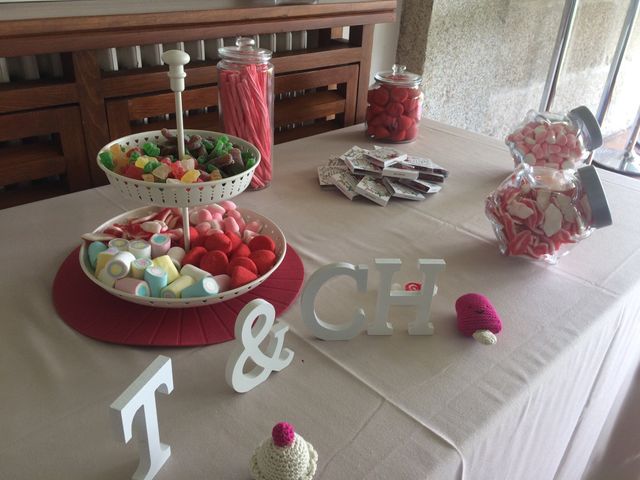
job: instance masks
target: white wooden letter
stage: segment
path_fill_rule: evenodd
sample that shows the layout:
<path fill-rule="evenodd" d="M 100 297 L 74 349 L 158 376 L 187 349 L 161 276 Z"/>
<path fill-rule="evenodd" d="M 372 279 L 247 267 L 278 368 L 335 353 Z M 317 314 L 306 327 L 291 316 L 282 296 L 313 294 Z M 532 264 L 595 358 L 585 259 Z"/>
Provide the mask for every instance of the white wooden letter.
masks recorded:
<path fill-rule="evenodd" d="M 320 289 L 326 282 L 337 276 L 346 275 L 355 279 L 359 292 L 366 292 L 367 284 L 368 267 L 364 265 L 355 266 L 349 263 L 334 263 L 322 267 L 315 271 L 307 281 L 301 297 L 301 306 L 303 321 L 316 337 L 325 340 L 349 340 L 358 335 L 364 328 L 366 315 L 363 309 L 359 308 L 350 323 L 343 325 L 330 324 L 320 319 L 315 312 L 315 300 Z"/>
<path fill-rule="evenodd" d="M 368 327 L 367 333 L 371 335 L 390 335 L 393 331 L 392 325 L 387 321 L 390 305 L 409 305 L 417 307 L 416 320 L 409 324 L 407 332 L 411 335 L 433 335 L 433 326 L 429 319 L 431 305 L 438 273 L 446 267 L 443 259 L 419 259 L 418 268 L 423 274 L 422 287 L 420 291 L 400 291 L 392 289 L 392 278 L 394 273 L 400 270 L 402 263 L 400 259 L 374 259 L 381 276 L 378 291 L 375 320 L 373 324 Z"/>
<path fill-rule="evenodd" d="M 295 353 L 291 350 L 283 347 L 285 335 L 289 328 L 285 323 L 275 322 L 275 309 L 270 303 L 262 299 L 255 299 L 250 302 L 239 312 L 235 325 L 235 332 L 234 349 L 227 361 L 225 373 L 226 382 L 237 392 L 244 393 L 252 389 L 266 380 L 273 371 L 280 371 L 290 364 Z M 250 371 L 244 374 L 243 369 L 245 364 L 250 358 L 256 366 Z M 259 347 L 262 342 L 269 335 L 269 342 L 265 351 L 261 351 Z"/>
<path fill-rule="evenodd" d="M 169 395 L 173 389 L 172 367 L 170 358 L 160 355 L 139 376 L 110 406 L 112 421 L 119 437 L 123 437 L 126 444 L 130 441 L 134 430 L 139 443 L 140 457 L 139 465 L 132 478 L 136 480 L 150 480 L 157 474 L 171 454 L 170 446 L 160 442 L 155 395 L 156 390 Z"/>

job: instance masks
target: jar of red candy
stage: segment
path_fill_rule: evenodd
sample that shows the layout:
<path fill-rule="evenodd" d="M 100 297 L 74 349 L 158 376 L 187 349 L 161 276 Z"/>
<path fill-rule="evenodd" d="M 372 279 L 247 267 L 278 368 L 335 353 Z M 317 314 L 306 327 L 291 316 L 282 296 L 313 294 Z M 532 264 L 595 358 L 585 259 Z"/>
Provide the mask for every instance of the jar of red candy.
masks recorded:
<path fill-rule="evenodd" d="M 550 263 L 556 263 L 559 257 L 568 252 L 570 246 L 586 238 L 597 228 L 608 226 L 612 221 L 604 190 L 594 167 L 586 166 L 574 171 L 543 167 L 532 167 L 523 163 L 486 199 L 486 213 L 492 224 L 502 253 L 509 256 L 525 256 Z"/>
<path fill-rule="evenodd" d="M 239 137 L 253 144 L 259 151 L 261 155 L 260 163 L 254 172 L 251 184 L 252 189 L 264 188 L 270 184 L 272 177 L 273 116 L 274 94 L 274 70 L 270 60 L 273 53 L 269 50 L 255 47 L 255 41 L 250 38 L 238 37 L 235 46 L 225 46 L 218 50 L 221 60 L 217 63 L 218 77 L 219 108 L 225 133 Z"/>
<path fill-rule="evenodd" d="M 423 94 L 420 88 L 421 80 L 419 75 L 405 71 L 406 67 L 402 65 L 393 65 L 392 70 L 376 73 L 375 78 L 376 82 L 370 87 L 368 94 L 368 105 L 366 115 L 367 136 L 372 139 L 392 143 L 403 143 L 413 141 L 417 135 L 423 107 Z"/>
<path fill-rule="evenodd" d="M 603 140 L 599 125 L 596 119 L 587 107 L 582 106 L 571 110 L 567 115 L 545 112 L 529 111 L 520 126 L 506 137 L 506 143 L 510 150 L 516 165 L 524 163 L 534 166 L 539 166 L 560 169 L 574 169 L 584 164 L 591 152 L 602 145 Z"/>

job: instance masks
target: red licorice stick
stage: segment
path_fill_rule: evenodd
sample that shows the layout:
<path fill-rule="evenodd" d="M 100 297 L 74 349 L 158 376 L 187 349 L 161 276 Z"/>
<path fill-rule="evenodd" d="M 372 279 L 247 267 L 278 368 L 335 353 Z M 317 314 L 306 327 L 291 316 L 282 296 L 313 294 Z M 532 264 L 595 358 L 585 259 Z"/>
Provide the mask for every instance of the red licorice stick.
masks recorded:
<path fill-rule="evenodd" d="M 243 66 L 240 71 L 221 71 L 220 76 L 221 105 L 223 114 L 225 132 L 240 137 L 254 144 L 261 154 L 261 161 L 254 173 L 251 185 L 255 188 L 264 187 L 271 179 L 271 154 L 272 132 L 270 115 L 267 104 L 268 98 L 267 92 L 268 72 L 258 70 L 255 65 Z"/>

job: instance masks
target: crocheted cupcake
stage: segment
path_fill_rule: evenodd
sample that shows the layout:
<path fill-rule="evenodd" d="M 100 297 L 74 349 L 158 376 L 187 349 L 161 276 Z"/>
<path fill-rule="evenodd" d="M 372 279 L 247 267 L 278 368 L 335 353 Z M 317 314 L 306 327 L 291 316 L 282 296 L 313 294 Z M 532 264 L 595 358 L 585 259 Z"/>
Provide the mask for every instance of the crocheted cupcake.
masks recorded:
<path fill-rule="evenodd" d="M 271 438 L 266 439 L 255 451 L 251 459 L 250 468 L 253 480 L 311 480 L 316 472 L 318 454 L 312 445 L 305 441 L 303 437 L 295 433 L 294 426 L 285 422 L 274 425 Z"/>

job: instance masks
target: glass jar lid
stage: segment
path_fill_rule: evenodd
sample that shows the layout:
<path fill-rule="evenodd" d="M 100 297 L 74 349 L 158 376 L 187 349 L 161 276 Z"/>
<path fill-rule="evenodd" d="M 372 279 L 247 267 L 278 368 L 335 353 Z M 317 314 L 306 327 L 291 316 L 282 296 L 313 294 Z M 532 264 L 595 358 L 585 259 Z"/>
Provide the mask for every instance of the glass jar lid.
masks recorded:
<path fill-rule="evenodd" d="M 600 147 L 603 143 L 603 139 L 599 123 L 587 106 L 580 106 L 570 111 L 568 117 L 573 120 L 583 133 L 583 139 L 586 150 L 592 151 Z"/>
<path fill-rule="evenodd" d="M 392 70 L 379 72 L 375 74 L 374 78 L 378 81 L 384 83 L 398 86 L 413 87 L 420 85 L 422 80 L 421 76 L 410 72 L 406 72 L 406 66 L 397 64 L 393 64 Z"/>
<path fill-rule="evenodd" d="M 261 48 L 256 48 L 255 42 L 252 38 L 242 37 L 238 37 L 235 42 L 235 46 L 227 46 L 219 48 L 218 52 L 221 58 L 225 60 L 229 60 L 240 63 L 253 64 L 268 62 L 272 56 L 272 51 Z"/>
<path fill-rule="evenodd" d="M 591 209 L 591 214 L 592 226 L 596 228 L 605 227 L 612 224 L 612 218 L 608 203 L 602 184 L 595 168 L 593 164 L 577 169 L 577 173 L 582 183 L 583 190 L 586 194 L 589 205 Z"/>

